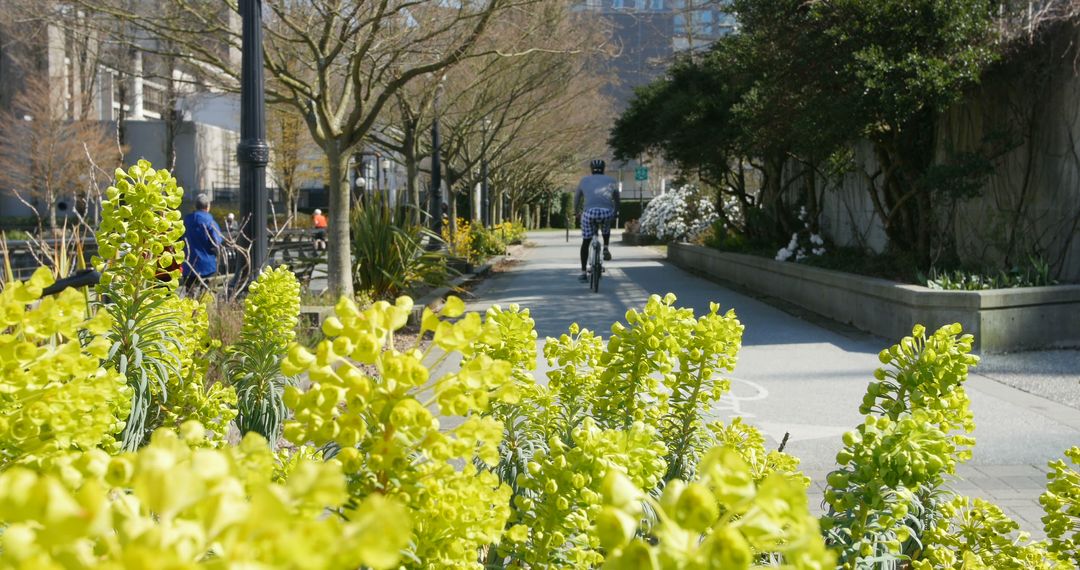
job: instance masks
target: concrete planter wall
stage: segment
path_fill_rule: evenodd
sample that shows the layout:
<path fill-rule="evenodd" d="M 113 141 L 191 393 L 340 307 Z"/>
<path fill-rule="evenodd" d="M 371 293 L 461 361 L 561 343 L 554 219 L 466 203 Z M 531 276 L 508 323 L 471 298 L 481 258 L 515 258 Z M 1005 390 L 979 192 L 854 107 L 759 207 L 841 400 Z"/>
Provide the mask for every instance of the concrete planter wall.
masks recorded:
<path fill-rule="evenodd" d="M 966 331 L 975 335 L 977 346 L 984 352 L 1003 352 L 1028 349 L 1080 346 L 1080 285 L 1072 285 L 979 291 L 939 291 L 917 286 L 747 255 L 722 252 L 707 247 L 685 244 L 670 244 L 667 259 L 679 267 L 793 303 L 826 317 L 890 339 L 909 335 L 913 324 L 921 323 L 932 329 L 945 324 L 960 322 Z"/>

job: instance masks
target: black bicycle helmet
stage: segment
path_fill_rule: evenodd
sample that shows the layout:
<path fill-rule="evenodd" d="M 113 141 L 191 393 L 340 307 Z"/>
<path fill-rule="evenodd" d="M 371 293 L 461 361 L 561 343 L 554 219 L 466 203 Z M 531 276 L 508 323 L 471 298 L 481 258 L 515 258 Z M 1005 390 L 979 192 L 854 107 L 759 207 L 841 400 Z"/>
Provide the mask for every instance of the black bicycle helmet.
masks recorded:
<path fill-rule="evenodd" d="M 603 174 L 605 170 L 606 164 L 604 160 L 599 159 L 595 159 L 590 162 L 590 167 L 593 174 Z"/>

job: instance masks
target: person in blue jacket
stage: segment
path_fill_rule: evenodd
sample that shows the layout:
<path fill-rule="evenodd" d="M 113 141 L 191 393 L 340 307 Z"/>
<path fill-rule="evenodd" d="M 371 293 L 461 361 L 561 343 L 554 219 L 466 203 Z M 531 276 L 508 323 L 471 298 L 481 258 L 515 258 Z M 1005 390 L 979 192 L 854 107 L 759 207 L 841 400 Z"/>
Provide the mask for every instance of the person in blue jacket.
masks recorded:
<path fill-rule="evenodd" d="M 192 290 L 205 284 L 206 280 L 217 272 L 217 255 L 224 239 L 220 227 L 209 212 L 210 200 L 206 194 L 197 194 L 195 201 L 195 210 L 183 219 L 185 230 L 185 260 L 183 264 L 183 287 Z"/>

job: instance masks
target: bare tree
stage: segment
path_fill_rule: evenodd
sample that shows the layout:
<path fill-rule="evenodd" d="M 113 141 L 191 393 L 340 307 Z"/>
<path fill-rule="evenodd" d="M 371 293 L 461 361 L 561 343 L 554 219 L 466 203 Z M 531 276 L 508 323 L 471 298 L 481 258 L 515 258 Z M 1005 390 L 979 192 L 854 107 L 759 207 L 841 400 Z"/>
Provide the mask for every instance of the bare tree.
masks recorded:
<path fill-rule="evenodd" d="M 573 10 L 573 2 L 551 0 L 535 11 L 510 13 L 495 23 L 478 43 L 473 56 L 448 70 L 441 79 L 419 82 L 397 93 L 399 104 L 389 125 L 373 133 L 375 143 L 404 157 L 406 161 L 423 151 L 432 115 L 430 109 L 435 89 L 442 88 L 440 114 L 444 129 L 442 151 L 450 200 L 450 234 L 456 233 L 457 197 L 474 188 L 480 180 L 480 162 L 485 158 L 493 165 L 510 163 L 499 157 L 516 146 L 530 148 L 532 160 L 543 160 L 547 150 L 558 147 L 566 135 L 579 135 L 583 124 L 591 125 L 598 141 L 604 141 L 606 112 L 584 114 L 568 112 L 568 107 L 597 108 L 590 102 L 598 98 L 599 84 L 592 72 L 596 60 L 608 56 L 609 29 L 595 19 L 585 19 Z M 535 127 L 546 121 L 556 127 L 549 132 Z M 574 144 L 587 147 L 589 141 L 576 138 Z"/>
<path fill-rule="evenodd" d="M 284 195 L 288 217 L 293 220 L 296 216 L 299 194 L 302 184 L 317 177 L 324 162 L 320 149 L 311 139 L 303 119 L 293 107 L 282 106 L 278 105 L 271 108 L 267 120 L 267 136 L 272 152 L 269 172 L 277 186 Z"/>
<path fill-rule="evenodd" d="M 408 220 L 412 223 L 420 223 L 422 210 L 420 181 L 421 159 L 426 154 L 430 154 L 430 140 L 428 136 L 433 116 L 433 102 L 439 79 L 431 75 L 416 80 L 396 92 L 394 96 L 394 103 L 387 107 L 387 112 L 369 136 L 370 140 L 377 146 L 398 156 L 406 170 L 406 194 L 410 212 Z"/>
<path fill-rule="evenodd" d="M 93 179 L 91 173 L 95 165 L 105 168 L 118 163 L 119 152 L 103 123 L 68 118 L 68 103 L 63 90 L 55 89 L 48 78 L 34 75 L 26 77 L 24 89 L 13 99 L 12 108 L 0 114 L 0 183 L 33 205 L 40 219 L 45 218 L 51 231 L 57 228 L 56 205 L 60 197 L 74 197 L 73 207 L 87 196 L 87 183 Z"/>
<path fill-rule="evenodd" d="M 303 117 L 312 137 L 326 156 L 330 188 L 328 251 L 328 287 L 337 294 L 353 294 L 349 245 L 350 190 L 344 179 L 349 155 L 365 138 L 397 91 L 419 77 L 435 74 L 468 56 L 495 16 L 539 2 L 535 0 L 490 0 L 451 3 L 408 0 L 307 0 L 303 2 L 272 2 L 265 4 L 268 11 L 264 18 L 266 40 L 264 64 L 268 76 L 267 103 L 293 105 Z M 240 71 L 234 56 L 240 49 L 237 0 L 226 0 L 223 4 L 188 0 L 162 0 L 174 9 L 165 11 L 128 8 L 125 0 L 72 0 L 86 9 L 129 22 L 149 36 L 166 40 L 162 45 L 203 69 L 224 89 L 238 89 Z"/>

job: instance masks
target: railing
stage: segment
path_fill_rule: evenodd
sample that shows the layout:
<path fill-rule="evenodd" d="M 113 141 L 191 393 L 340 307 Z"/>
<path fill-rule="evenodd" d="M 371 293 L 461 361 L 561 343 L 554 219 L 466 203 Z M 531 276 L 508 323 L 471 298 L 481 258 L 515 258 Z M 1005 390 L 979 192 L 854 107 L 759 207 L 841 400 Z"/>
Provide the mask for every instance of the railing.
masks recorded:
<path fill-rule="evenodd" d="M 56 258 L 65 259 L 66 268 L 60 274 L 73 275 L 77 274 L 76 252 L 81 249 L 86 265 L 97 252 L 97 244 L 93 237 L 85 237 L 78 243 L 73 239 L 48 238 L 39 240 L 7 240 L 5 247 L 11 269 L 11 275 L 6 275 L 5 265 L 0 257 L 0 282 L 28 279 L 39 266 L 54 266 Z M 281 231 L 270 244 L 271 257 L 269 261 L 273 264 L 288 263 L 310 280 L 312 271 L 322 257 L 314 251 L 313 229 L 287 229 Z M 223 247 L 218 257 L 218 275 L 231 276 L 239 264 L 238 252 Z M 59 255 L 60 248 L 66 249 L 65 253 Z M 47 255 L 45 249 L 51 250 Z"/>
<path fill-rule="evenodd" d="M 11 269 L 11 275 L 5 275 L 6 269 L 4 264 L 0 261 L 0 281 L 7 281 L 13 279 L 23 280 L 29 278 L 36 269 L 43 265 L 52 267 L 56 262 L 56 258 L 65 259 L 68 266 L 63 273 L 72 273 L 77 266 L 76 253 L 81 249 L 84 260 L 88 263 L 92 256 L 97 253 L 97 244 L 93 237 L 82 238 L 81 243 L 73 239 L 48 238 L 37 240 L 6 240 L 5 247 Z M 64 253 L 59 252 L 63 249 Z"/>

